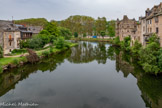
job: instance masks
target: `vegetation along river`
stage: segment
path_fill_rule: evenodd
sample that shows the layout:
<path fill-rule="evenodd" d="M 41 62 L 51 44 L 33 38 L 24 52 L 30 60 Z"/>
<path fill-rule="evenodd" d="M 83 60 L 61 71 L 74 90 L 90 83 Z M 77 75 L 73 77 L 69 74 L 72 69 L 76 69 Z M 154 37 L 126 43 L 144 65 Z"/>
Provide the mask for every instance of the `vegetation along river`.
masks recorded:
<path fill-rule="evenodd" d="M 79 45 L 57 55 L 47 58 L 36 64 L 28 64 L 19 68 L 10 70 L 6 72 L 0 76 L 0 103 L 6 102 L 7 103 L 13 103 L 24 102 L 39 104 L 35 107 L 40 108 L 147 108 L 145 107 L 154 108 L 162 108 L 162 77 L 160 76 L 146 75 L 142 70 L 136 63 L 136 62 L 131 59 L 131 55 L 121 51 L 117 48 L 107 43 L 87 42 L 79 42 Z M 4 106 L 0 106 L 3 108 Z"/>

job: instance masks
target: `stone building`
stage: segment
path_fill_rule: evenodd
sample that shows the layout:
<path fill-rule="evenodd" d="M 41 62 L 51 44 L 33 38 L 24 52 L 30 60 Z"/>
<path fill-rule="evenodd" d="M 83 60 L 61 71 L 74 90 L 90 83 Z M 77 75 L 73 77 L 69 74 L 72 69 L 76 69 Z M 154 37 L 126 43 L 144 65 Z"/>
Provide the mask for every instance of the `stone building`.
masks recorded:
<path fill-rule="evenodd" d="M 117 19 L 116 24 L 116 36 L 119 36 L 120 40 L 120 41 L 124 40 L 125 37 L 130 36 L 130 37 L 134 36 L 136 32 L 137 22 L 135 19 L 129 19 L 126 15 L 122 18 L 124 19 L 122 20 Z"/>
<path fill-rule="evenodd" d="M 20 36 L 20 32 L 18 28 L 14 25 L 12 21 L 4 21 L 0 20 L 0 45 L 3 49 L 4 50 L 4 54 L 8 54 L 10 52 L 15 49 L 19 49 L 19 42 L 21 38 Z"/>
<path fill-rule="evenodd" d="M 156 33 L 158 35 L 160 42 L 162 48 L 162 3 L 158 4 L 160 5 L 156 5 L 151 9 L 148 8 L 145 12 L 145 17 L 142 18 L 142 24 L 141 22 L 142 30 L 143 40 L 142 44 L 145 45 L 147 44 L 148 39 L 152 34 Z"/>
<path fill-rule="evenodd" d="M 27 26 L 28 31 L 30 31 L 34 34 L 32 35 L 36 35 L 40 33 L 41 30 L 42 32 L 43 28 L 42 26 Z"/>

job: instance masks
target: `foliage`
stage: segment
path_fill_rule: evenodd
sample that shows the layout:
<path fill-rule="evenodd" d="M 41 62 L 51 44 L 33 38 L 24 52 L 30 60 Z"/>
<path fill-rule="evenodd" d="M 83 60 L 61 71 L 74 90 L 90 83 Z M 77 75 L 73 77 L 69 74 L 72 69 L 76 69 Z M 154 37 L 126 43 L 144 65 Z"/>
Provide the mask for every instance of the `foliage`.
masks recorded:
<path fill-rule="evenodd" d="M 120 45 L 120 41 L 119 36 L 117 37 L 115 37 L 113 41 L 113 44 L 118 45 Z"/>
<path fill-rule="evenodd" d="M 0 75 L 3 71 L 3 67 L 0 63 Z"/>
<path fill-rule="evenodd" d="M 131 39 L 129 35 L 127 38 L 126 36 L 122 42 L 121 40 L 121 48 L 124 50 L 129 51 L 130 49 L 130 43 Z"/>
<path fill-rule="evenodd" d="M 28 26 L 44 26 L 49 22 L 44 18 L 31 18 L 29 19 L 15 20 L 15 23 L 18 24 L 24 24 Z"/>
<path fill-rule="evenodd" d="M 160 70 L 159 64 L 160 64 L 162 63 L 158 63 L 158 58 L 160 61 L 159 57 L 161 56 L 160 52 L 159 54 L 160 46 L 156 39 L 154 38 L 154 34 L 150 39 L 146 47 L 141 49 L 139 53 L 140 60 L 140 64 L 144 67 L 143 68 L 146 72 L 153 73 L 157 74 L 161 69 Z"/>
<path fill-rule="evenodd" d="M 95 29 L 98 36 L 101 32 L 102 31 L 104 31 L 105 33 L 106 29 L 107 22 L 105 17 L 100 18 L 99 16 L 98 18 L 95 22 Z"/>
<path fill-rule="evenodd" d="M 66 28 L 62 27 L 58 27 L 59 32 L 59 36 L 61 36 L 65 38 L 67 40 L 69 40 L 72 36 L 72 34 L 70 30 Z"/>
<path fill-rule="evenodd" d="M 76 32 L 74 32 L 74 37 L 77 38 L 78 37 L 78 33 Z"/>
<path fill-rule="evenodd" d="M 28 51 L 25 49 L 14 49 L 12 52 L 12 54 L 17 54 L 26 53 Z"/>
<path fill-rule="evenodd" d="M 110 37 L 114 37 L 115 35 L 115 21 L 113 19 L 112 21 L 108 21 L 107 26 L 108 34 Z"/>
<path fill-rule="evenodd" d="M 13 62 L 13 64 L 18 65 L 19 63 L 18 59 L 14 59 Z"/>
<path fill-rule="evenodd" d="M 3 49 L 1 45 L 0 48 L 0 58 L 3 58 Z"/>
<path fill-rule="evenodd" d="M 87 34 L 92 35 L 93 31 L 94 24 L 95 22 L 94 18 L 87 16 L 83 16 L 77 15 L 75 16 L 71 16 L 65 20 L 64 20 L 60 22 L 60 26 L 63 27 L 67 28 L 71 30 L 71 31 L 73 35 L 75 31 L 76 32 L 80 35 L 82 35 L 84 33 L 89 33 Z"/>
<path fill-rule="evenodd" d="M 103 38 L 106 34 L 104 31 L 101 31 L 100 34 Z"/>
<path fill-rule="evenodd" d="M 158 62 L 158 66 L 160 70 L 161 73 L 162 71 L 162 47 L 159 51 Z"/>
<path fill-rule="evenodd" d="M 50 52 L 48 51 L 44 51 L 43 50 L 42 55 L 48 57 L 50 54 Z"/>
<path fill-rule="evenodd" d="M 83 37 L 86 37 L 86 33 L 85 34 L 84 32 Z"/>
<path fill-rule="evenodd" d="M 142 47 L 142 45 L 136 40 L 132 48 L 131 49 L 132 52 L 134 56 L 138 56 L 139 54 L 139 52 Z"/>
<path fill-rule="evenodd" d="M 47 24 L 44 28 L 44 30 L 49 31 L 44 33 L 49 33 L 49 34 L 54 36 L 57 37 L 59 36 L 59 31 L 57 27 L 56 23 L 52 22 L 51 22 L 47 23 Z M 42 32 L 41 31 L 41 33 L 42 33 Z"/>
<path fill-rule="evenodd" d="M 65 41 L 63 37 L 58 37 L 56 41 L 53 43 L 55 44 L 57 49 L 62 49 L 65 45 Z"/>
<path fill-rule="evenodd" d="M 30 39 L 28 42 L 29 47 L 28 48 L 34 49 L 38 49 L 43 47 L 44 45 L 42 39 L 37 37 L 33 37 L 35 38 Z"/>
<path fill-rule="evenodd" d="M 159 39 L 157 35 L 155 34 L 153 34 L 148 40 L 148 44 L 149 44 L 153 42 L 159 43 Z"/>
<path fill-rule="evenodd" d="M 39 34 L 51 35 L 50 34 L 47 30 L 42 30 L 42 32 L 41 30 Z"/>

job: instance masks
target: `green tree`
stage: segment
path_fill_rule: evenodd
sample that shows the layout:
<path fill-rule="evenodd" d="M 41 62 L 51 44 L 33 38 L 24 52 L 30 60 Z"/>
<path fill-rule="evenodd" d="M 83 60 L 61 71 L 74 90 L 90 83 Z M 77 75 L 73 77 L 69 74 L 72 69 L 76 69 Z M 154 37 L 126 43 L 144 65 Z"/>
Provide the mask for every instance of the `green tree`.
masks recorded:
<path fill-rule="evenodd" d="M 72 37 L 72 34 L 70 30 L 66 28 L 62 27 L 58 27 L 59 32 L 59 36 L 61 36 L 68 40 L 69 39 Z"/>
<path fill-rule="evenodd" d="M 76 32 L 74 32 L 74 37 L 77 38 L 78 37 L 78 33 Z"/>
<path fill-rule="evenodd" d="M 105 37 L 106 33 L 103 31 L 101 31 L 100 34 L 103 38 Z"/>
<path fill-rule="evenodd" d="M 59 36 L 59 31 L 56 24 L 57 23 L 51 22 L 47 24 L 44 29 L 45 30 L 49 32 L 49 34 L 54 36 L 57 37 Z"/>
<path fill-rule="evenodd" d="M 113 19 L 112 21 L 108 21 L 107 26 L 108 35 L 111 37 L 114 37 L 115 35 L 115 21 Z"/>
<path fill-rule="evenodd" d="M 61 49 L 65 46 L 65 41 L 63 37 L 58 37 L 56 41 L 54 43 L 56 46 L 56 48 Z"/>

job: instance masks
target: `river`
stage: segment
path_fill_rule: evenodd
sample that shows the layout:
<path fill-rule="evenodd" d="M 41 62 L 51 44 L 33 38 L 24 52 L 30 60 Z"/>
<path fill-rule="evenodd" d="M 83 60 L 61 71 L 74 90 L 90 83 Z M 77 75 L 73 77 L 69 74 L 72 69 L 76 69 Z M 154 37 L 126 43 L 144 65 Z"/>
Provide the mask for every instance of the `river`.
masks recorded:
<path fill-rule="evenodd" d="M 17 108 L 19 103 L 32 103 L 36 104 L 35 108 L 147 108 L 162 108 L 162 78 L 160 75 L 159 77 L 145 74 L 140 67 L 137 66 L 131 58 L 131 55 L 121 52 L 119 48 L 114 47 L 108 43 L 86 42 L 79 42 L 79 45 L 57 55 L 54 55 L 49 58 L 44 58 L 41 62 L 34 64 L 28 64 L 17 69 L 13 69 L 6 72 L 0 76 L 0 107 L 6 108 L 4 105 L 1 105 L 2 103 L 9 104 L 13 103 L 17 105 L 16 107 L 12 106 L 13 105 L 6 107 L 8 108 L 12 107 Z M 30 107 L 33 108 L 33 106 Z"/>

